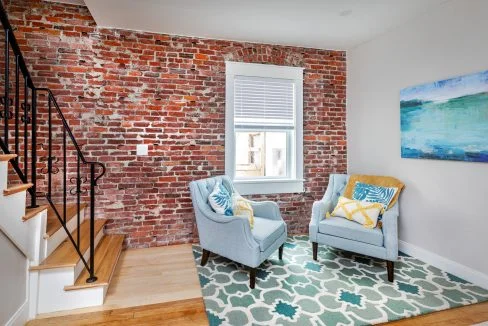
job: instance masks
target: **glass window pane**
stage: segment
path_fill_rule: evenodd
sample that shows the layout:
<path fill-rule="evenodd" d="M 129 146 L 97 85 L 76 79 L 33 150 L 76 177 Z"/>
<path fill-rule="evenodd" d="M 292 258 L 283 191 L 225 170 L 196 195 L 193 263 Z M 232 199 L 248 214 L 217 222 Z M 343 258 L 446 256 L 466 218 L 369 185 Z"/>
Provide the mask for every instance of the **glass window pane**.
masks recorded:
<path fill-rule="evenodd" d="M 288 173 L 287 164 L 287 132 L 245 131 L 247 132 L 236 132 L 236 178 L 273 177 L 286 177 Z"/>
<path fill-rule="evenodd" d="M 244 178 L 251 177 L 257 177 L 264 176 L 264 167 L 265 163 L 264 154 L 265 156 L 264 147 L 264 132 L 236 132 L 236 177 Z"/>
<path fill-rule="evenodd" d="M 286 154 L 287 146 L 287 132 L 266 132 L 265 135 L 265 176 L 282 177 L 287 177 L 287 152 Z"/>

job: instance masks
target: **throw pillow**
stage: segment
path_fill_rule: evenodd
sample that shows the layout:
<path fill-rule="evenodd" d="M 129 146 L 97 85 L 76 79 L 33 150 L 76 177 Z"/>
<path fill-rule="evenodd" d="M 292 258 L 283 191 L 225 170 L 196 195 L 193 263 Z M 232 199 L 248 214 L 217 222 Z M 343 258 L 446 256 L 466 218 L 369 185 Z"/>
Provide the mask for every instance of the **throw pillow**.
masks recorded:
<path fill-rule="evenodd" d="M 215 185 L 213 190 L 209 196 L 208 199 L 210 205 L 215 212 L 222 215 L 231 216 L 233 215 L 232 206 L 232 196 L 222 183 L 220 180 Z"/>
<path fill-rule="evenodd" d="M 386 176 L 362 175 L 353 174 L 351 175 L 344 191 L 343 196 L 347 198 L 352 198 L 356 182 L 360 182 L 379 186 L 388 187 L 394 187 L 398 188 L 398 190 L 392 199 L 388 207 L 391 208 L 396 202 L 402 189 L 406 186 L 399 180 L 395 178 Z"/>
<path fill-rule="evenodd" d="M 379 215 L 384 211 L 383 205 L 378 203 L 373 203 L 361 201 L 352 200 L 342 196 L 339 196 L 338 203 L 332 213 L 327 213 L 327 217 L 334 216 L 339 217 L 343 217 L 361 224 L 367 228 L 375 228 L 377 224 Z"/>
<path fill-rule="evenodd" d="M 238 194 L 234 194 L 233 199 L 233 205 L 232 209 L 235 216 L 240 216 L 248 218 L 251 229 L 253 228 L 254 224 L 254 216 L 253 209 L 250 203 L 245 199 Z"/>
<path fill-rule="evenodd" d="M 385 187 L 368 184 L 360 182 L 356 182 L 356 184 L 353 193 L 352 199 L 362 201 L 379 203 L 382 204 L 385 210 L 387 209 L 398 190 L 398 188 L 394 187 Z"/>

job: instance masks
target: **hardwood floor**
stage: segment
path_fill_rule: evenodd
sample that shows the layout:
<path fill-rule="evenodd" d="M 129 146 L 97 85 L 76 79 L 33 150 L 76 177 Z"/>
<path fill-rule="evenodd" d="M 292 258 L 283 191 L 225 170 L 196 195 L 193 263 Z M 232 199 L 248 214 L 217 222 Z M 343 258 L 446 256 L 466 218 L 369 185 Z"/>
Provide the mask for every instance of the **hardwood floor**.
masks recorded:
<path fill-rule="evenodd" d="M 40 315 L 37 319 L 29 322 L 28 326 L 35 325 L 208 325 L 205 309 L 202 297 L 195 265 L 190 245 L 180 245 L 174 246 L 123 251 L 113 278 L 105 303 L 102 307 L 88 308 L 51 314 Z M 397 326 L 428 325 L 471 325 L 488 321 L 488 302 L 438 312 L 393 322 L 388 324 Z"/>

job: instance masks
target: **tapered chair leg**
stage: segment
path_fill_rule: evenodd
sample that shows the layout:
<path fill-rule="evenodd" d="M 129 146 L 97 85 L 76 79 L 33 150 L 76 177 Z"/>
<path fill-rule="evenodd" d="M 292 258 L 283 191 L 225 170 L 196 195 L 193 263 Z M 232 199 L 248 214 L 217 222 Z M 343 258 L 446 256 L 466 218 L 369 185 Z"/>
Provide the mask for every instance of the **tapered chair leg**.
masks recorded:
<path fill-rule="evenodd" d="M 313 252 L 313 258 L 316 262 L 317 261 L 318 251 L 318 243 L 316 242 L 312 242 Z"/>
<path fill-rule="evenodd" d="M 387 268 L 388 280 L 389 282 L 393 282 L 394 278 L 394 262 L 390 261 L 387 261 Z"/>
<path fill-rule="evenodd" d="M 250 288 L 253 289 L 255 288 L 256 278 L 256 268 L 251 268 L 250 271 Z"/>
<path fill-rule="evenodd" d="M 201 260 L 201 266 L 203 266 L 207 263 L 210 253 L 210 251 L 203 249 Z"/>
<path fill-rule="evenodd" d="M 283 243 L 279 248 L 279 259 L 281 260 L 283 259 L 283 255 L 284 245 Z"/>

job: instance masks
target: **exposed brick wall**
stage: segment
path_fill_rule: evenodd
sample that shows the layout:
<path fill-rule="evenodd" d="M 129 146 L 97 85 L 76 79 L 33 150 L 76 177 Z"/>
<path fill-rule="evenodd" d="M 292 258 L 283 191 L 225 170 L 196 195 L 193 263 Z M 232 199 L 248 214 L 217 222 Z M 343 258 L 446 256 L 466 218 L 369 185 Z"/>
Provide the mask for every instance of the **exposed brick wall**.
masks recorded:
<path fill-rule="evenodd" d="M 304 67 L 304 159 L 305 193 L 255 196 L 277 201 L 291 233 L 307 233 L 312 203 L 323 196 L 330 173 L 346 171 L 346 133 L 345 129 L 346 75 L 346 52 L 237 42 L 98 28 L 88 10 L 83 7 L 35 1 L 5 1 L 10 19 L 37 86 L 47 86 L 53 90 L 86 154 L 106 164 L 108 169 L 106 176 L 101 180 L 98 217 L 109 218 L 108 232 L 127 233 L 127 246 L 132 247 L 144 247 L 189 242 L 194 239 L 194 218 L 188 187 L 191 180 L 224 173 L 225 71 L 225 60 Z M 150 155 L 146 157 L 135 157 L 135 146 L 140 143 L 149 144 Z"/>

